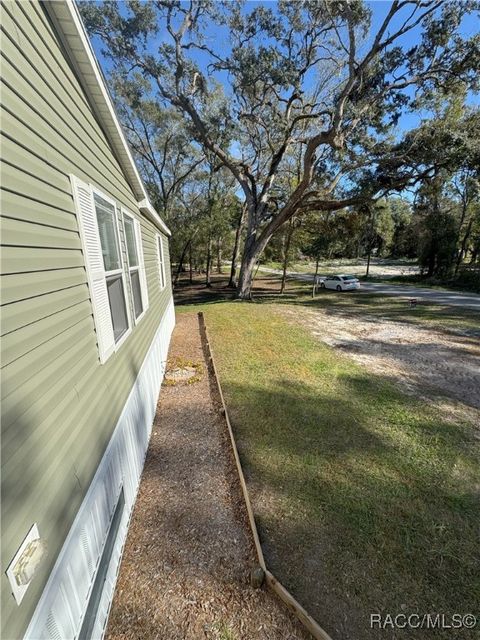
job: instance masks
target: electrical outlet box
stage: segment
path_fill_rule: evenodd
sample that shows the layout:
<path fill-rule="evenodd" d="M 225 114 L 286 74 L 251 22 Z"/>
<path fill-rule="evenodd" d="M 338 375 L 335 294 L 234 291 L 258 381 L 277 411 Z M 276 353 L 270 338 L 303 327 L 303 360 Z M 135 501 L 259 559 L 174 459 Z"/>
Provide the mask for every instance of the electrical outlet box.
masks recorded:
<path fill-rule="evenodd" d="M 18 605 L 20 604 L 41 562 L 46 552 L 46 545 L 45 541 L 41 539 L 36 522 L 31 528 L 28 533 L 7 569 L 6 574 L 9 580 L 13 595 Z"/>

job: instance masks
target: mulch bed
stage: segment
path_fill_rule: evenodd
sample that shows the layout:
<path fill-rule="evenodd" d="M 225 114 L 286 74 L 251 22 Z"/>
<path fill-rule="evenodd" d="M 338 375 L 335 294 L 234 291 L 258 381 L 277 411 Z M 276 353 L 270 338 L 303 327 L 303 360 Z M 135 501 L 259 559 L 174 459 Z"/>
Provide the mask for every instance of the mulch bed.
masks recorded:
<path fill-rule="evenodd" d="M 250 570 L 256 565 L 255 554 L 222 417 L 210 392 L 210 382 L 201 343 L 197 316 L 191 313 L 178 315 L 169 354 L 169 361 L 194 363 L 202 373 L 193 383 L 181 382 L 163 385 L 137 500 L 132 517 L 107 630 L 106 638 L 127 639 L 201 640 L 305 639 L 309 636 L 278 600 L 264 589 L 253 589 L 249 582 Z"/>

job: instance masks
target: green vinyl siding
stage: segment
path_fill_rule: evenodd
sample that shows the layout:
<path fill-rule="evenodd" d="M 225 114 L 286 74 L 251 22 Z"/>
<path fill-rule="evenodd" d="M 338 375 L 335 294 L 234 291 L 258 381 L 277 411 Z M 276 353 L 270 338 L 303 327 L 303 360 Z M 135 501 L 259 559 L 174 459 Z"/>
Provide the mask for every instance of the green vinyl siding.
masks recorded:
<path fill-rule="evenodd" d="M 1 270 L 2 274 L 29 272 L 54 269 L 66 269 L 84 265 L 83 256 L 80 249 L 76 250 L 59 249 L 36 247 L 20 246 L 16 247 L 8 246 L 3 246 L 1 256 Z"/>
<path fill-rule="evenodd" d="M 83 318 L 89 317 L 91 310 L 90 302 L 88 299 L 83 302 L 79 302 L 75 301 L 73 305 L 57 312 L 52 312 L 38 321 L 32 321 L 18 330 L 14 330 L 2 338 L 2 364 L 5 366 L 26 355 L 30 351 L 41 345 L 50 341 L 62 332 L 74 327 L 81 322 Z"/>
<path fill-rule="evenodd" d="M 27 197 L 15 192 L 11 192 L 3 190 L 1 194 L 2 200 L 2 206 L 4 210 L 8 210 L 10 216 L 16 219 L 38 223 L 42 223 L 51 227 L 62 229 L 71 230 L 77 232 L 78 228 L 76 218 L 73 212 L 62 208 L 55 208 L 49 203 L 41 203 L 38 198 Z"/>
<path fill-rule="evenodd" d="M 79 235 L 77 231 L 71 231 L 29 221 L 21 220 L 4 215 L 0 223 L 0 232 L 2 239 L 2 245 L 13 246 L 24 246 L 41 248 L 70 249 L 80 250 L 81 248 Z"/>
<path fill-rule="evenodd" d="M 59 270 L 38 271 L 33 273 L 16 273 L 8 275 L 3 275 L 1 279 L 1 301 L 3 305 L 3 318 L 7 314 L 15 313 L 14 306 L 9 307 L 5 306 L 12 302 L 19 302 L 23 300 L 28 300 L 34 297 L 39 297 L 49 293 L 59 292 L 79 285 L 86 284 L 86 276 L 83 264 L 81 267 Z"/>
<path fill-rule="evenodd" d="M 168 240 L 163 236 L 167 287 L 160 292 L 156 243 L 157 228 L 139 212 L 135 197 L 39 2 L 2 2 L 2 140 L 1 240 L 2 434 L 2 639 L 22 637 L 63 543 L 96 470 L 171 297 Z M 81 241 L 69 178 L 70 173 L 95 186 L 140 220 L 148 291 L 149 308 L 119 350 L 100 366 Z M 49 551 L 19 607 L 15 603 L 4 571 L 34 521 L 47 542 Z M 121 251 L 126 265 L 126 247 L 120 223 Z M 127 301 L 132 310 L 130 279 L 126 277 Z"/>
<path fill-rule="evenodd" d="M 62 311 L 80 303 L 84 300 L 89 300 L 89 292 L 86 284 L 82 284 L 77 287 L 73 287 L 52 292 L 48 295 L 40 295 L 18 301 L 14 304 L 9 304 L 2 307 L 2 334 L 4 339 L 13 332 L 18 332 L 25 326 L 29 326 L 57 314 Z M 91 308 L 88 313 L 91 314 Z"/>

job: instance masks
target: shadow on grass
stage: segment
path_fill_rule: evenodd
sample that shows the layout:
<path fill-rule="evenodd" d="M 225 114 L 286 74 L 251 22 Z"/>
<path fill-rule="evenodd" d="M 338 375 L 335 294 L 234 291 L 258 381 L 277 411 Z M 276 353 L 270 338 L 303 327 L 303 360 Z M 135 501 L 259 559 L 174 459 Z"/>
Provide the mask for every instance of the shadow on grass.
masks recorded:
<path fill-rule="evenodd" d="M 252 497 L 268 562 L 284 583 L 333 636 L 361 640 L 376 637 L 368 625 L 370 611 L 401 612 L 406 605 L 410 612 L 435 610 L 446 613 L 474 609 L 480 595 L 478 576 L 477 524 L 480 513 L 475 473 L 479 469 L 471 431 L 437 419 L 394 389 L 382 376 L 344 375 L 335 391 L 280 378 L 250 385 L 227 382 L 223 386 Z M 424 638 L 423 632 L 410 632 L 408 638 Z M 397 638 L 386 630 L 378 638 Z M 449 631 L 434 637 L 450 639 Z"/>

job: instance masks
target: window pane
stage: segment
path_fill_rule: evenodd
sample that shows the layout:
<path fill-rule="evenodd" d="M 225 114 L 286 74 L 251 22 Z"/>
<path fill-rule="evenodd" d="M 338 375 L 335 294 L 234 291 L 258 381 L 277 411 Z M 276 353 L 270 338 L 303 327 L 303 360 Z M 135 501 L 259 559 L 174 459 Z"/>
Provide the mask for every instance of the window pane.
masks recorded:
<path fill-rule="evenodd" d="M 135 318 L 139 317 L 143 310 L 139 271 L 137 270 L 135 271 L 131 271 L 131 281 L 133 294 L 133 298 L 135 314 Z"/>
<path fill-rule="evenodd" d="M 108 202 L 95 193 L 94 198 L 100 238 L 105 270 L 110 271 L 121 268 L 115 226 L 115 208 Z"/>
<path fill-rule="evenodd" d="M 124 288 L 123 285 L 122 276 L 118 275 L 107 279 L 107 286 L 114 333 L 115 342 L 117 342 L 125 333 L 128 329 L 128 319 L 126 309 Z"/>
<path fill-rule="evenodd" d="M 133 220 L 131 218 L 124 216 L 125 231 L 126 243 L 129 262 L 130 267 L 138 266 L 138 260 L 135 237 L 134 224 Z"/>

